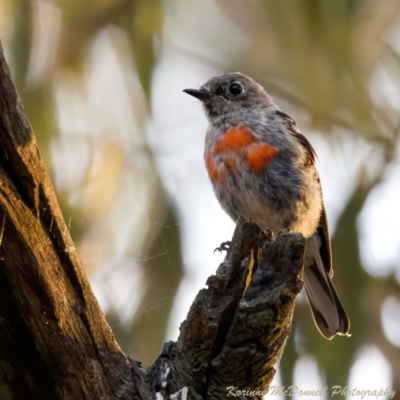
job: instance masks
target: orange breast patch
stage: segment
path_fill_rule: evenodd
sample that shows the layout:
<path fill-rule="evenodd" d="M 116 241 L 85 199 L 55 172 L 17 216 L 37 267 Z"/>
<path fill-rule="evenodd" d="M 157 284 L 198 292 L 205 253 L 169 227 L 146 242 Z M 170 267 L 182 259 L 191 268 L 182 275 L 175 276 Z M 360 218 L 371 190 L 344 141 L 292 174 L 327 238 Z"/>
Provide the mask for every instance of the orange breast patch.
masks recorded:
<path fill-rule="evenodd" d="M 209 177 L 212 181 L 215 181 L 217 178 L 217 171 L 215 163 L 213 157 L 211 153 L 210 152 L 207 156 L 206 161 L 206 166 Z"/>
<path fill-rule="evenodd" d="M 250 146 L 247 150 L 247 165 L 249 169 L 253 172 L 257 173 L 261 173 L 264 168 L 274 159 L 278 152 L 277 148 L 271 145 L 267 144 L 258 144 Z"/>
<path fill-rule="evenodd" d="M 213 182 L 217 182 L 219 186 L 223 185 L 227 177 L 228 173 L 233 173 L 237 172 L 238 167 L 233 155 L 219 155 L 220 159 L 218 165 L 216 162 L 212 153 L 209 153 L 206 158 L 206 167 L 210 178 Z"/>
<path fill-rule="evenodd" d="M 229 129 L 222 138 L 217 141 L 214 147 L 214 153 L 221 154 L 226 152 L 233 151 L 234 152 L 246 147 L 255 142 L 255 138 L 254 135 L 250 129 L 246 127 L 237 127 Z"/>
<path fill-rule="evenodd" d="M 266 166 L 275 158 L 278 152 L 277 148 L 271 145 L 264 143 L 260 143 L 252 130 L 246 127 L 236 127 L 228 130 L 215 144 L 212 151 L 206 157 L 206 167 L 211 181 L 216 182 L 220 187 L 224 184 L 229 174 L 235 174 L 240 168 L 241 164 L 251 172 L 261 174 Z"/>

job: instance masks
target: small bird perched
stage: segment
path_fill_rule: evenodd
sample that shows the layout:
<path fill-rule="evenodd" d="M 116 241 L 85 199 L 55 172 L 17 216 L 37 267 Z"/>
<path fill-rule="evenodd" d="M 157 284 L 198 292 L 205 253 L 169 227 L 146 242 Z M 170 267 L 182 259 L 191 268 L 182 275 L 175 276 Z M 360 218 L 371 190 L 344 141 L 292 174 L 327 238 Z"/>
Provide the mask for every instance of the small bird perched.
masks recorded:
<path fill-rule="evenodd" d="M 315 152 L 308 140 L 301 133 L 295 121 L 277 107 L 263 87 L 250 78 L 240 73 L 229 73 L 211 78 L 199 89 L 184 89 L 186 93 L 197 98 L 202 102 L 209 124 L 206 134 L 204 155 L 207 171 L 217 198 L 223 208 L 235 222 L 241 217 L 275 233 L 284 231 L 302 234 L 306 238 L 304 276 L 306 292 L 316 326 L 323 336 L 330 339 L 337 334 L 346 335 L 351 324 L 330 279 L 333 275 L 331 256 L 331 247 L 319 176 L 315 166 Z"/>

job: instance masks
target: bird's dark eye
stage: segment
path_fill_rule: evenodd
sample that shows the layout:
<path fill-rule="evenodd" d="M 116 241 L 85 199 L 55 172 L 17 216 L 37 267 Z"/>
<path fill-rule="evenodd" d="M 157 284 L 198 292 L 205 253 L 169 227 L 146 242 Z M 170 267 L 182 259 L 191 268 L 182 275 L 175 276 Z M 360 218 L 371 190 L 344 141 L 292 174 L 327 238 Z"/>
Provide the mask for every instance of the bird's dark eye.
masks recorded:
<path fill-rule="evenodd" d="M 243 92 L 241 91 L 243 90 L 241 85 L 237 83 L 234 83 L 230 85 L 229 89 L 230 93 L 234 95 L 237 95 Z"/>

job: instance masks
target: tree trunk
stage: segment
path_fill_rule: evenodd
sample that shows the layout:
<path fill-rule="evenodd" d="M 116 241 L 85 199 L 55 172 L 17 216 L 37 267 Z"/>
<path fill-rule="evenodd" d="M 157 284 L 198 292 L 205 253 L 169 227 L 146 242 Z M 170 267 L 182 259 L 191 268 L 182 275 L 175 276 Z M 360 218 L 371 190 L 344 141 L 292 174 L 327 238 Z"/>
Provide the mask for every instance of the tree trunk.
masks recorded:
<path fill-rule="evenodd" d="M 0 45 L 0 399 L 14 399 L 225 399 L 229 392 L 239 398 L 261 398 L 261 392 L 266 393 L 275 372 L 273 366 L 282 351 L 289 333 L 295 299 L 302 286 L 301 278 L 304 248 L 302 235 L 284 235 L 273 238 L 265 236 L 257 226 L 241 221 L 238 225 L 225 260 L 207 282 L 208 288 L 200 290 L 182 326 L 178 342 L 166 342 L 159 357 L 147 372 L 138 363 L 122 352 L 94 297 L 65 223 L 50 180 L 39 154 L 34 135 L 14 85 Z M 239 397 L 238 390 L 252 390 L 260 393 L 242 393 Z"/>

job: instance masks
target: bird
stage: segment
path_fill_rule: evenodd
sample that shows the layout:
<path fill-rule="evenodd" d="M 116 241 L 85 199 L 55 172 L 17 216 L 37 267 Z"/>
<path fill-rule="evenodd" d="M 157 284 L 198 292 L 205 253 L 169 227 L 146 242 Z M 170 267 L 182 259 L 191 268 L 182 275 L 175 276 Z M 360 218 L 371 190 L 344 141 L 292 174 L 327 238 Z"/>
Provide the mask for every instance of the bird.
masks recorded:
<path fill-rule="evenodd" d="M 320 180 L 316 165 L 316 153 L 308 139 L 303 135 L 295 121 L 275 104 L 272 98 L 259 83 L 239 72 L 222 74 L 211 78 L 198 89 L 186 89 L 182 91 L 201 101 L 208 123 L 205 139 L 204 159 L 207 171 L 215 194 L 221 206 L 236 223 L 240 217 L 256 224 L 266 232 L 277 234 L 282 232 L 301 233 L 305 239 L 304 274 L 305 291 L 316 327 L 325 338 L 332 339 L 336 334 L 349 336 L 350 322 L 331 280 L 333 275 L 330 239 Z"/>

